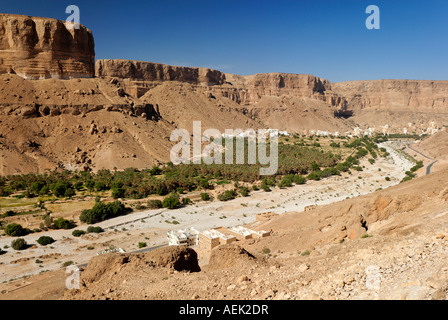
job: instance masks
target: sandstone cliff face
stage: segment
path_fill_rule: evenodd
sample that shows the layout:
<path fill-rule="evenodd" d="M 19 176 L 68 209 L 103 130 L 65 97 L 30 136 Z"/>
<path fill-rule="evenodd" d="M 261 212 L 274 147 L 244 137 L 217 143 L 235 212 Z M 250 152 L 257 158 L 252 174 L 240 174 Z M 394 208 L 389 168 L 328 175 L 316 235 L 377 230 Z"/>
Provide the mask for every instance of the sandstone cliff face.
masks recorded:
<path fill-rule="evenodd" d="M 238 93 L 237 97 L 239 103 L 248 105 L 258 103 L 264 96 L 279 97 L 286 96 L 298 98 L 310 98 L 319 100 L 336 107 L 344 105 L 345 100 L 331 91 L 331 85 L 329 81 L 311 75 L 299 74 L 272 73 L 266 74 L 258 74 L 250 76 L 240 76 L 227 74 L 228 83 L 232 85 Z"/>
<path fill-rule="evenodd" d="M 62 79 L 92 77 L 94 76 L 94 60 L 95 56 L 92 32 L 83 26 L 78 29 L 68 30 L 64 22 L 53 19 L 16 15 L 0 14 L 0 74 L 9 73 L 14 73 L 26 79 L 39 79 L 58 78 Z"/>
<path fill-rule="evenodd" d="M 187 82 L 195 84 L 210 85 L 222 85 L 225 81 L 225 75 L 219 71 L 203 68 L 180 67 L 148 62 L 125 60 L 98 60 L 96 64 L 96 73 L 98 77 L 127 79 L 143 81 L 174 81 Z"/>
<path fill-rule="evenodd" d="M 379 129 L 381 132 L 383 126 L 388 125 L 390 129 L 388 133 L 402 133 L 406 130 L 409 133 L 421 133 L 425 132 L 434 126 L 440 127 L 448 123 L 448 81 L 391 80 L 377 80 L 373 81 L 352 81 L 332 84 L 332 88 L 338 95 L 343 96 L 347 99 L 347 108 L 353 115 L 352 119 L 361 127 L 369 127 Z"/>
<path fill-rule="evenodd" d="M 386 109 L 390 111 L 400 111 L 404 110 L 413 111 L 420 111 L 424 109 L 441 110 L 447 110 L 448 106 L 448 81 L 430 81 L 408 80 L 379 80 L 375 81 L 355 81 L 336 83 L 332 85 L 334 91 L 347 98 L 349 107 L 355 110 L 366 109 L 373 109 L 377 110 Z"/>
<path fill-rule="evenodd" d="M 345 99 L 332 92 L 329 81 L 310 75 L 277 73 L 261 74 L 249 76 L 241 76 L 230 74 L 225 74 L 219 71 L 202 68 L 180 67 L 148 62 L 124 60 L 98 60 L 96 64 L 96 73 L 97 77 L 121 79 L 127 92 L 138 98 L 162 82 L 167 81 L 187 82 L 196 86 L 196 90 L 207 92 L 228 98 L 241 105 L 253 105 L 259 102 L 263 97 L 268 96 L 280 97 L 286 95 L 298 98 L 311 98 L 320 100 L 332 106 L 340 107 L 345 105 Z"/>

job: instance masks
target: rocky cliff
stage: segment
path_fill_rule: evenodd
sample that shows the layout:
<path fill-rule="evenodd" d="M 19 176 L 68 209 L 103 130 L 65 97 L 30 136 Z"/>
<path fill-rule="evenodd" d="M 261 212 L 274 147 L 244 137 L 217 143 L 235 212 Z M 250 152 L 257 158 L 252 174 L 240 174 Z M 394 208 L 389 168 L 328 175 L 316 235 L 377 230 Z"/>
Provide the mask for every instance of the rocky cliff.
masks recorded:
<path fill-rule="evenodd" d="M 374 81 L 353 81 L 337 83 L 332 85 L 334 91 L 347 98 L 349 106 L 355 110 L 372 108 L 370 109 L 406 110 L 429 109 L 434 110 L 438 109 L 445 110 L 448 106 L 448 81 L 431 81 L 409 80 L 376 80 Z"/>
<path fill-rule="evenodd" d="M 186 82 L 195 86 L 198 91 L 207 91 L 213 94 L 228 98 L 241 105 L 252 105 L 258 103 L 263 97 L 268 96 L 280 97 L 286 95 L 298 98 L 311 98 L 320 100 L 332 106 L 341 107 L 345 105 L 345 100 L 331 91 L 330 81 L 310 75 L 277 73 L 259 74 L 248 76 L 241 76 L 230 74 L 225 74 L 219 71 L 203 68 L 182 67 L 166 65 L 157 63 L 126 60 L 98 60 L 96 64 L 96 73 L 98 77 L 109 79 L 113 78 L 120 79 L 128 92 L 136 97 L 141 97 L 148 91 L 162 82 L 171 81 Z"/>
<path fill-rule="evenodd" d="M 205 68 L 179 67 L 156 63 L 136 61 L 117 59 L 119 60 L 98 60 L 96 64 L 96 72 L 97 76 L 106 78 L 109 77 L 142 81 L 175 81 L 186 82 L 195 84 L 210 85 L 222 85 L 225 81 L 225 76 L 222 72 Z"/>
<path fill-rule="evenodd" d="M 65 22 L 53 19 L 33 17 L 18 15 L 0 14 L 0 74 L 16 74 L 27 79 L 39 79 L 58 78 L 62 79 L 94 77 L 94 61 L 95 57 L 93 36 L 91 31 L 83 26 L 78 29 L 66 29 Z"/>
<path fill-rule="evenodd" d="M 332 84 L 332 88 L 338 95 L 346 98 L 347 102 L 347 107 L 353 114 L 353 120 L 357 122 L 360 126 L 376 127 L 388 125 L 396 131 L 403 132 L 406 128 L 407 132 L 421 133 L 425 131 L 430 127 L 435 125 L 439 127 L 448 123 L 448 81 L 397 80 L 375 80 L 373 81 L 353 81 L 337 83 Z"/>

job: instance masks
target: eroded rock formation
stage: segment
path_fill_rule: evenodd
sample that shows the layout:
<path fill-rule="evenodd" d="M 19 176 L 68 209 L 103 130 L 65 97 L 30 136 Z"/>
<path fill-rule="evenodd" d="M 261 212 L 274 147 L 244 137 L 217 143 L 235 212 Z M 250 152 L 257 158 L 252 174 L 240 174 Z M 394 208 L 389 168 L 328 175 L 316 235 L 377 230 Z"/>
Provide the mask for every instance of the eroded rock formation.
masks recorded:
<path fill-rule="evenodd" d="M 53 78 L 62 79 L 94 77 L 94 61 L 95 57 L 93 36 L 91 31 L 83 26 L 78 29 L 67 29 L 65 22 L 53 19 L 33 17 L 18 15 L 0 14 L 0 74 L 10 73 L 15 74 L 27 79 L 44 79 Z"/>
<path fill-rule="evenodd" d="M 241 76 L 230 74 L 225 74 L 219 71 L 210 69 L 172 66 L 157 63 L 125 60 L 98 60 L 96 64 L 96 75 L 101 78 L 112 79 L 120 79 L 127 92 L 138 98 L 142 96 L 148 91 L 162 82 L 171 81 L 186 82 L 196 86 L 197 91 L 210 91 L 212 95 L 216 94 L 230 99 L 239 104 L 246 105 L 254 104 L 267 95 L 278 97 L 286 95 L 298 98 L 311 98 L 320 100 L 332 106 L 341 107 L 345 105 L 345 99 L 332 92 L 330 81 L 310 75 L 278 73 L 260 74 L 249 76 Z"/>
<path fill-rule="evenodd" d="M 102 77 L 111 77 L 143 81 L 174 81 L 187 82 L 195 84 L 212 85 L 222 85 L 225 81 L 225 76 L 222 72 L 205 68 L 179 67 L 156 63 L 126 60 L 97 60 L 96 67 L 97 76 Z"/>

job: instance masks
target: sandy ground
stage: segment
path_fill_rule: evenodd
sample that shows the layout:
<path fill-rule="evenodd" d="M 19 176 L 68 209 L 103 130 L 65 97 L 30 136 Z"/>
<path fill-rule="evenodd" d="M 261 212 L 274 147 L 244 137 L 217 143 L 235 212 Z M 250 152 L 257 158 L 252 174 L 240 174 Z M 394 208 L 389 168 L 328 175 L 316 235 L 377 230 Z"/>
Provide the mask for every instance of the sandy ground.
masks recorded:
<path fill-rule="evenodd" d="M 32 247 L 24 251 L 15 251 L 11 248 L 4 249 L 6 253 L 0 256 L 0 290 L 12 280 L 53 270 L 62 270 L 65 263 L 84 264 L 100 252 L 112 248 L 121 248 L 127 252 L 138 250 L 138 242 L 146 242 L 148 247 L 167 244 L 166 231 L 194 227 L 199 230 L 204 230 L 217 227 L 230 227 L 254 223 L 257 214 L 267 212 L 279 214 L 292 211 L 301 212 L 309 205 L 323 205 L 366 194 L 398 184 L 405 175 L 404 172 L 410 169 L 414 164 L 404 157 L 402 153 L 395 151 L 403 146 L 395 142 L 387 142 L 382 145 L 391 155 L 387 158 L 380 158 L 372 166 L 367 160 L 363 160 L 360 165 L 365 167 L 363 171 L 331 177 L 321 181 L 310 181 L 305 184 L 285 189 L 274 188 L 271 192 L 252 191 L 250 197 L 244 198 L 240 197 L 232 201 L 226 202 L 215 201 L 206 203 L 202 202 L 172 211 L 166 209 L 145 211 L 98 223 L 106 232 L 99 234 L 89 234 L 75 239 L 71 234 L 73 230 L 59 230 L 25 236 L 25 240 Z M 42 235 L 52 236 L 57 241 L 46 247 L 39 246 L 35 241 Z M 11 238 L 6 237 L 0 240 L 0 247 L 10 246 Z M 384 177 L 390 177 L 390 181 L 386 181 Z M 179 224 L 173 225 L 176 220 Z M 84 226 L 76 229 L 85 229 Z"/>

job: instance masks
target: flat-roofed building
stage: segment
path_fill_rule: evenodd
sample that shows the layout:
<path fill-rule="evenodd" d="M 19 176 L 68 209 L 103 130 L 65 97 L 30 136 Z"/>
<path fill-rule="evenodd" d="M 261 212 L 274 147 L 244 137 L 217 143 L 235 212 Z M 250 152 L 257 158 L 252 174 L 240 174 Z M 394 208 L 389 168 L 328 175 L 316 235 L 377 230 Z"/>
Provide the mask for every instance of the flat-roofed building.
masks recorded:
<path fill-rule="evenodd" d="M 231 235 L 225 234 L 215 229 L 210 229 L 212 230 L 207 230 L 199 233 L 199 247 L 201 248 L 208 249 L 212 249 L 222 244 L 228 244 L 233 242 L 237 240 L 236 239 L 235 236 Z"/>
<path fill-rule="evenodd" d="M 237 227 L 232 227 L 229 231 L 234 233 L 235 234 L 241 239 L 249 239 L 254 237 L 257 238 L 262 238 L 266 237 L 270 235 L 270 232 L 265 231 L 263 230 L 259 231 L 255 231 L 241 226 Z"/>
<path fill-rule="evenodd" d="M 234 227 L 228 230 L 238 238 L 238 239 L 243 240 L 249 239 L 252 238 L 252 233 L 246 228 L 239 226 L 238 227 Z"/>
<path fill-rule="evenodd" d="M 173 230 L 167 232 L 167 236 L 169 243 L 170 246 L 179 245 L 177 246 L 184 245 L 189 246 L 193 246 L 198 244 L 199 237 L 199 233 L 196 229 L 192 228 L 189 229 Z"/>

